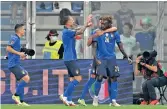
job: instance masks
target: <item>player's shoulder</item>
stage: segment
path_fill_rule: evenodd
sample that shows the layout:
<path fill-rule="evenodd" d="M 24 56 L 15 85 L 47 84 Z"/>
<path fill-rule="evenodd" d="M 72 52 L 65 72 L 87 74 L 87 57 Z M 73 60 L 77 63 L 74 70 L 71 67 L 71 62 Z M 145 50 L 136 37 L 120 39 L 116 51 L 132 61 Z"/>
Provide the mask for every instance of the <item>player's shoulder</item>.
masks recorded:
<path fill-rule="evenodd" d="M 65 27 L 64 28 L 62 32 L 63 32 L 63 33 L 71 31 L 76 31 L 76 30 Z"/>
<path fill-rule="evenodd" d="M 20 38 L 14 34 L 12 34 L 10 38 L 12 40 L 18 40 Z"/>
<path fill-rule="evenodd" d="M 119 35 L 119 32 L 118 31 L 114 31 L 113 34 L 115 35 Z"/>

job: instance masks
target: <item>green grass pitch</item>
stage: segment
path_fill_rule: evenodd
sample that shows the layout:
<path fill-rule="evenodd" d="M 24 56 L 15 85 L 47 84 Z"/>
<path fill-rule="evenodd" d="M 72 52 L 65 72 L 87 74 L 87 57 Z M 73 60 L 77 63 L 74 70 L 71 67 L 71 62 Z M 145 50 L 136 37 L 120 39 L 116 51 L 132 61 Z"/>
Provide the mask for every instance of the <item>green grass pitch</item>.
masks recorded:
<path fill-rule="evenodd" d="M 18 106 L 13 104 L 12 105 L 10 104 L 7 105 L 7 104 L 4 105 L 3 103 L 1 106 L 1 109 L 68 109 L 72 108 L 79 109 L 91 109 L 95 108 L 98 109 L 167 109 L 167 105 L 163 105 L 149 106 L 132 105 L 123 105 L 120 107 L 116 107 L 105 105 L 99 104 L 99 106 L 95 107 L 91 105 L 85 106 L 87 107 L 82 106 L 78 106 L 72 107 L 66 106 L 62 104 L 44 104 L 32 105 L 29 107 Z"/>

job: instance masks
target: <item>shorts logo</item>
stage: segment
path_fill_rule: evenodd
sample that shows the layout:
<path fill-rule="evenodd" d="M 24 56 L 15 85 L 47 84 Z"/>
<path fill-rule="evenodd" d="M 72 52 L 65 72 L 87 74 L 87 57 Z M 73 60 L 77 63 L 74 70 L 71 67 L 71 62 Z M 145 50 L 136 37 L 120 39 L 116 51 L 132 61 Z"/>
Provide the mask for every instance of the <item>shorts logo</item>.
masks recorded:
<path fill-rule="evenodd" d="M 25 74 L 24 70 L 23 72 L 22 70 L 22 74 Z"/>
<path fill-rule="evenodd" d="M 76 74 L 79 74 L 79 70 L 76 70 Z"/>

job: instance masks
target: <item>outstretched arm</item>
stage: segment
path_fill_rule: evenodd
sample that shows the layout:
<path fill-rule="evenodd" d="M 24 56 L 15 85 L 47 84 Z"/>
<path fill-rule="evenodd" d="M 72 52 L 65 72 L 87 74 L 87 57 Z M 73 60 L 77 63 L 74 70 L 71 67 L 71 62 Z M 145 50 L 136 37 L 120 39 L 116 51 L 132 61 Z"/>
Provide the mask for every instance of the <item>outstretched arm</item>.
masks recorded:
<path fill-rule="evenodd" d="M 103 31 L 102 30 L 98 30 L 94 33 L 96 34 L 94 34 L 88 38 L 87 46 L 88 45 L 89 47 L 92 43 L 93 39 L 98 37 L 105 33 L 109 32 L 113 32 L 118 30 L 117 29 L 116 27 L 112 27 L 108 29 Z"/>

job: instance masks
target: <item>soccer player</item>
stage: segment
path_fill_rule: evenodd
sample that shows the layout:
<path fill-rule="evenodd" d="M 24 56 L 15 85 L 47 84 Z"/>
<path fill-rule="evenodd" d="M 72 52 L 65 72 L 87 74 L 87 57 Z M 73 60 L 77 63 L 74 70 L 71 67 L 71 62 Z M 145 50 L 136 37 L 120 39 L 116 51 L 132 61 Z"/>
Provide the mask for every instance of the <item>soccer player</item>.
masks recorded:
<path fill-rule="evenodd" d="M 98 64 L 97 55 L 97 51 L 98 53 L 97 48 L 97 44 L 96 40 L 93 40 L 92 45 L 91 43 L 93 50 L 93 56 L 94 58 L 92 66 L 90 78 L 86 84 L 85 84 L 81 95 L 79 99 L 78 98 L 78 103 L 84 106 L 87 106 L 84 99 L 85 97 L 85 96 L 92 85 L 95 81 L 96 79 L 95 80 L 96 76 L 96 68 Z M 108 29 L 105 31 L 103 31 L 104 33 L 116 31 L 118 29 L 115 27 L 111 27 L 113 28 Z M 96 32 L 96 31 L 100 29 L 101 28 L 94 30 L 92 33 L 93 36 Z M 101 19 L 99 19 L 99 27 L 101 24 Z M 90 46 L 89 42 L 88 45 L 89 46 Z"/>
<path fill-rule="evenodd" d="M 82 77 L 80 73 L 80 70 L 77 64 L 77 57 L 75 47 L 75 36 L 83 34 L 87 27 L 89 27 L 93 24 L 90 22 L 91 16 L 88 20 L 84 27 L 81 28 L 76 30 L 74 29 L 75 25 L 74 19 L 70 16 L 66 16 L 65 18 L 64 16 L 64 22 L 63 20 L 64 25 L 65 25 L 62 33 L 62 37 L 64 49 L 64 62 L 67 68 L 69 76 L 70 81 L 66 90 L 64 93 L 65 94 L 60 95 L 60 99 L 62 100 L 65 105 L 70 106 L 75 106 L 75 105 L 72 101 L 72 93 L 74 90 L 74 89 L 79 83 L 82 79 Z"/>
<path fill-rule="evenodd" d="M 24 37 L 25 31 L 24 24 L 16 24 L 15 29 L 15 34 L 11 35 L 11 37 L 8 44 L 6 49 L 8 53 L 8 67 L 10 71 L 14 74 L 18 82 L 18 85 L 16 89 L 16 93 L 12 96 L 12 98 L 18 105 L 29 106 L 28 104 L 24 102 L 24 87 L 29 83 L 30 79 L 30 78 L 27 71 L 20 65 L 20 57 L 22 60 L 26 59 L 26 56 L 24 52 L 20 52 L 21 48 L 20 39 L 23 35 Z"/>
<path fill-rule="evenodd" d="M 131 61 L 128 57 L 126 53 L 124 51 L 122 44 L 120 40 L 120 36 L 118 32 L 117 31 L 115 32 L 110 33 L 112 32 L 105 33 L 99 37 L 97 38 L 98 52 L 98 58 L 101 63 L 101 64 L 97 66 L 97 74 L 98 76 L 96 77 L 97 79 L 95 83 L 95 95 L 93 100 L 93 104 L 94 106 L 98 106 L 98 95 L 101 87 L 101 83 L 104 76 L 108 78 L 109 92 L 110 99 L 113 106 L 121 106 L 116 102 L 117 90 L 117 77 L 119 77 L 118 69 L 116 61 L 115 51 L 115 42 L 116 42 L 120 50 L 125 57 L 128 58 L 129 61 Z M 112 24 L 112 17 L 108 16 L 106 16 L 102 18 L 101 27 L 102 30 L 107 30 L 105 29 L 111 28 Z M 88 41 L 90 43 L 92 43 L 94 37 L 90 37 Z"/>

